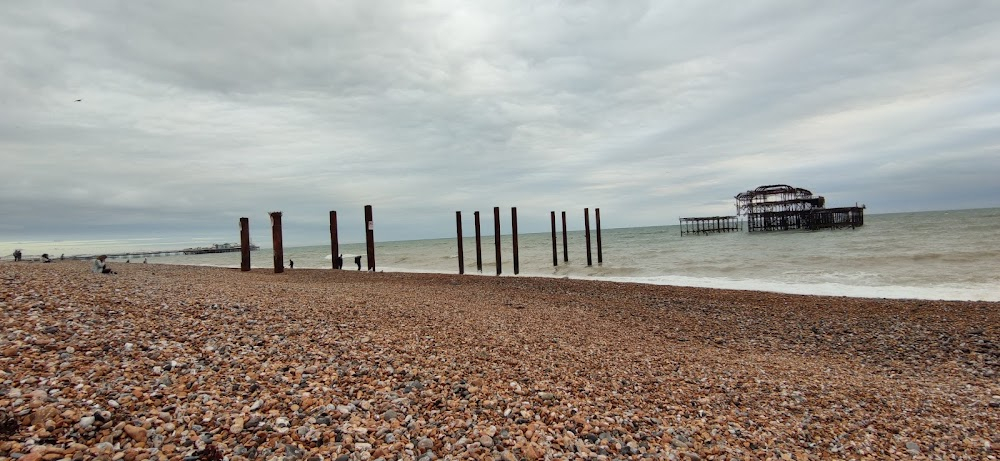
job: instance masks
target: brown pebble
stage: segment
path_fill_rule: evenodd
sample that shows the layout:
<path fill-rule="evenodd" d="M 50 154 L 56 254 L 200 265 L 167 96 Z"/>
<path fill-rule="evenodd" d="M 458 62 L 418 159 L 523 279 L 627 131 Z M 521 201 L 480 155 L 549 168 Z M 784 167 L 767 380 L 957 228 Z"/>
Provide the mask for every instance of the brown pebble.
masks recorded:
<path fill-rule="evenodd" d="M 123 427 L 123 431 L 131 438 L 137 442 L 145 442 L 148 435 L 146 430 L 143 428 L 128 424 Z"/>

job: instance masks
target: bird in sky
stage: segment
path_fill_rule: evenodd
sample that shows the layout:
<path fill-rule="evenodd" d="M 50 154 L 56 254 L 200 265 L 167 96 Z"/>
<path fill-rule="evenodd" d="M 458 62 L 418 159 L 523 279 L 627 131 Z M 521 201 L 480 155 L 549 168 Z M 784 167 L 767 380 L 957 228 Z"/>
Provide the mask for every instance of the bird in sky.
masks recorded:
<path fill-rule="evenodd" d="M 81 99 L 76 99 L 75 102 L 80 102 L 83 100 Z"/>

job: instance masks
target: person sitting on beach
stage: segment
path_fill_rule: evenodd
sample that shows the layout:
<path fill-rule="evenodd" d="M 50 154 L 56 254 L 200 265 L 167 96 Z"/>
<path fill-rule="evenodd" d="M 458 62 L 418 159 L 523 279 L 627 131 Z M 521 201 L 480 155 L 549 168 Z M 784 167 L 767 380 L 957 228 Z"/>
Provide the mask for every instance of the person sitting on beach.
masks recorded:
<path fill-rule="evenodd" d="M 93 260 L 92 269 L 92 273 L 114 274 L 118 274 L 111 270 L 105 263 L 107 256 L 105 255 L 101 255 Z"/>
<path fill-rule="evenodd" d="M 44 263 L 51 263 L 52 261 L 48 254 L 47 253 L 43 253 L 41 256 L 41 261 Z"/>

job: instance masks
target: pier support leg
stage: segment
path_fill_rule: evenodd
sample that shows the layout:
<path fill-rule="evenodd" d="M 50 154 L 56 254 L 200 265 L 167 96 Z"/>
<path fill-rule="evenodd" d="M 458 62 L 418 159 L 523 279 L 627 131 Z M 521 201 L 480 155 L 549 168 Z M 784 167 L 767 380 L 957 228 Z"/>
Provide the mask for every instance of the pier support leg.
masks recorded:
<path fill-rule="evenodd" d="M 500 228 L 500 211 L 499 207 L 494 207 L 494 226 L 496 262 L 496 269 L 497 275 L 501 275 L 502 271 L 501 264 L 501 251 Z"/>
<path fill-rule="evenodd" d="M 462 228 L 461 211 L 456 211 L 457 242 L 457 253 L 458 258 L 459 274 L 464 274 L 464 260 L 463 241 Z"/>
<path fill-rule="evenodd" d="M 550 211 L 551 221 L 551 227 L 552 249 L 553 265 L 554 267 L 558 266 L 558 252 L 557 247 L 556 224 L 556 218 L 555 211 Z"/>
<path fill-rule="evenodd" d="M 332 269 L 342 269 L 338 267 L 339 247 L 338 229 L 337 220 L 337 211 L 329 211 L 330 227 L 331 249 L 331 255 Z"/>
<path fill-rule="evenodd" d="M 241 271 L 250 271 L 250 248 L 249 221 L 246 217 L 240 218 L 241 246 Z"/>
<path fill-rule="evenodd" d="M 375 258 L 373 214 L 372 207 L 371 205 L 366 205 L 365 208 L 366 236 L 367 260 L 367 267 L 368 271 L 375 271 Z"/>
<path fill-rule="evenodd" d="M 600 209 L 595 207 L 596 232 L 597 242 L 597 255 L 598 265 L 601 265 L 603 263 L 602 248 L 601 229 Z"/>
<path fill-rule="evenodd" d="M 511 207 L 512 219 L 512 236 L 513 258 L 513 269 L 515 275 L 519 274 L 518 240 L 517 217 L 517 211 L 516 207 Z"/>
<path fill-rule="evenodd" d="M 589 208 L 584 208 L 585 220 L 585 232 L 586 254 L 587 266 L 592 266 L 591 245 L 590 223 L 589 212 Z"/>
<path fill-rule="evenodd" d="M 481 229 L 480 224 L 480 215 L 479 211 L 474 211 L 475 225 L 476 256 L 477 271 L 480 273 L 482 272 Z"/>
<path fill-rule="evenodd" d="M 271 219 L 272 229 L 272 237 L 274 260 L 274 273 L 284 273 L 283 262 L 282 224 L 281 224 L 282 212 L 278 211 L 269 213 Z"/>

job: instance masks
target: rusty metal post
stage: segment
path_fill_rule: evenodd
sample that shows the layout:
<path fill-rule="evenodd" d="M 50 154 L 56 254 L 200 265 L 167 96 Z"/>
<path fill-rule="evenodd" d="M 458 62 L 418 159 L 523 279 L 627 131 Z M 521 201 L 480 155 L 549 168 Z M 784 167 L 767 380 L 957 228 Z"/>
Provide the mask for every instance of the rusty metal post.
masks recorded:
<path fill-rule="evenodd" d="M 368 271 L 375 271 L 375 259 L 373 214 L 371 205 L 365 205 L 365 212 L 366 234 L 367 260 L 367 265 Z"/>
<path fill-rule="evenodd" d="M 247 217 L 243 217 L 238 221 L 240 222 L 241 240 L 241 271 L 250 271 L 250 248 L 249 221 Z"/>
<path fill-rule="evenodd" d="M 272 227 L 272 234 L 274 261 L 274 273 L 283 273 L 283 255 L 282 232 L 281 222 L 282 212 L 278 211 L 276 212 L 270 212 Z"/>
<path fill-rule="evenodd" d="M 332 269 L 340 269 L 337 265 L 337 259 L 339 255 L 339 240 L 338 236 L 337 213 L 336 211 L 329 211 L 330 223 L 331 253 Z"/>
<path fill-rule="evenodd" d="M 513 257 L 513 266 L 515 275 L 519 274 L 518 242 L 517 218 L 517 214 L 516 207 L 511 207 L 512 219 L 512 235 Z"/>
<path fill-rule="evenodd" d="M 463 243 L 462 228 L 461 211 L 456 211 L 457 240 L 458 259 L 459 271 L 459 275 L 464 274 L 464 258 Z"/>
<path fill-rule="evenodd" d="M 595 208 L 596 231 L 597 241 L 597 246 L 598 264 L 601 265 L 603 261 L 602 252 L 601 228 L 600 217 L 600 212 L 599 208 Z"/>
<path fill-rule="evenodd" d="M 586 252 L 587 266 L 592 266 L 591 247 L 590 220 L 589 217 L 589 208 L 584 208 L 585 220 L 585 230 Z"/>
<path fill-rule="evenodd" d="M 482 262 L 481 239 L 480 216 L 479 210 L 474 212 L 475 222 L 475 228 L 476 250 L 477 271 L 480 273 L 482 272 Z"/>
<path fill-rule="evenodd" d="M 558 252 L 557 248 L 556 225 L 556 218 L 555 211 L 551 211 L 551 231 L 552 243 L 553 265 L 558 267 Z"/>
<path fill-rule="evenodd" d="M 562 222 L 562 234 L 563 252 L 563 256 L 564 262 L 568 262 L 568 252 L 567 227 L 566 212 L 562 210 L 561 214 Z"/>
<path fill-rule="evenodd" d="M 499 207 L 494 207 L 494 226 L 496 261 L 496 267 L 497 275 L 501 275 L 502 271 L 501 266 L 501 251 L 500 228 L 500 211 Z"/>

